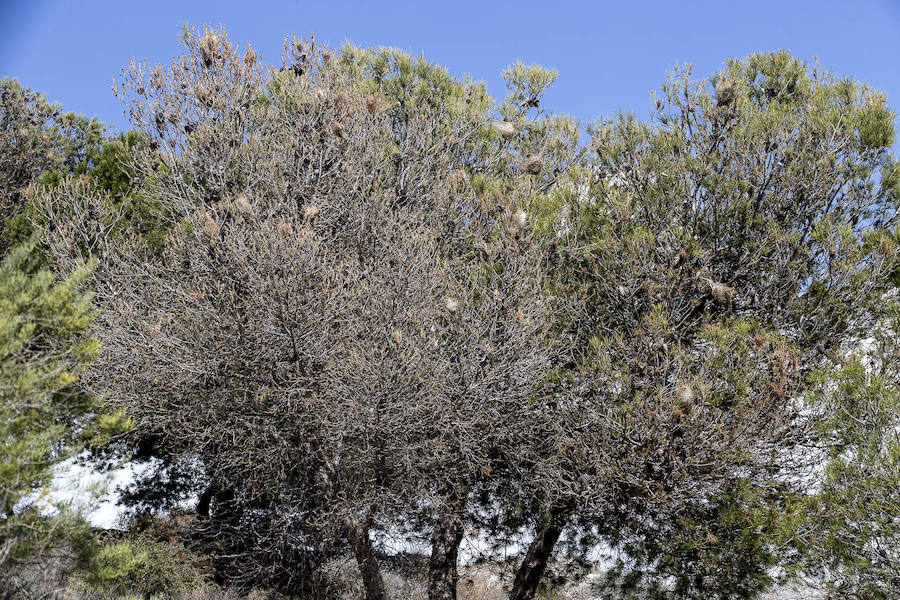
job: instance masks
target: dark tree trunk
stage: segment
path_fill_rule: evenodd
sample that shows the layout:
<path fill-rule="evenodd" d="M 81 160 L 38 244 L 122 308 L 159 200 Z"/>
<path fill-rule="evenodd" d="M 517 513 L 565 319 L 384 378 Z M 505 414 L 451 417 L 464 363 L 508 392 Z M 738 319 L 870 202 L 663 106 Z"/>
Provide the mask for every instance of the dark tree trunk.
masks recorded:
<path fill-rule="evenodd" d="M 209 518 L 210 514 L 210 504 L 215 490 L 214 486 L 210 483 L 199 497 L 196 507 L 196 511 L 198 515 L 205 518 Z"/>
<path fill-rule="evenodd" d="M 369 535 L 369 528 L 365 525 L 355 524 L 347 524 L 347 536 L 353 548 L 355 558 L 362 577 L 366 600 L 387 600 L 379 564 L 374 546 Z"/>
<path fill-rule="evenodd" d="M 431 553 L 428 571 L 428 600 L 456 600 L 456 591 L 458 579 L 457 565 L 459 548 L 463 537 L 463 526 L 453 515 L 445 514 L 438 521 L 433 532 Z"/>
<path fill-rule="evenodd" d="M 565 524 L 565 517 L 561 514 L 554 514 L 551 518 L 550 522 L 539 529 L 526 554 L 516 574 L 509 600 L 533 600 L 547 565 Z"/>

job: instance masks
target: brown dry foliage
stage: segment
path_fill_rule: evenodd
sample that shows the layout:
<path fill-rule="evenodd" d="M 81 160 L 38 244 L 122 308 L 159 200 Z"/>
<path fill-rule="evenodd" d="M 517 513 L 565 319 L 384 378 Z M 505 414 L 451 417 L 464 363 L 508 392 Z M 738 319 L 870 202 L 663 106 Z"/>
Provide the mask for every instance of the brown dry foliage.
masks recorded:
<path fill-rule="evenodd" d="M 133 63 L 123 73 L 119 94 L 126 99 L 132 122 L 152 140 L 153 150 L 133 158 L 141 192 L 163 203 L 171 219 L 171 233 L 163 249 L 152 253 L 137 239 L 99 241 L 100 264 L 95 279 L 99 316 L 93 330 L 105 349 L 88 383 L 136 419 L 135 436 L 154 435 L 168 452 L 196 458 L 214 491 L 213 514 L 227 496 L 230 516 L 263 510 L 272 516 L 266 530 L 254 531 L 261 544 L 292 531 L 340 532 L 347 526 L 373 528 L 383 519 L 413 514 L 457 521 L 468 490 L 512 440 L 506 425 L 519 425 L 547 361 L 544 337 L 550 305 L 542 295 L 539 249 L 521 235 L 510 235 L 500 214 L 513 208 L 479 203 L 461 180 L 466 141 L 487 125 L 481 112 L 415 114 L 398 130 L 389 113 L 372 110 L 375 98 L 309 41 L 287 42 L 282 70 L 268 69 L 238 50 L 221 32 L 207 30 L 187 38 L 188 53 L 166 68 Z M 86 188 L 69 181 L 44 202 L 49 245 L 65 269 L 76 263 L 67 250 L 86 233 L 79 215 L 105 210 Z M 271 565 L 290 570 L 287 557 L 269 558 L 265 565 L 242 562 L 247 579 L 258 578 Z M 76 212 L 75 219 L 62 219 L 53 208 L 63 202 Z"/>

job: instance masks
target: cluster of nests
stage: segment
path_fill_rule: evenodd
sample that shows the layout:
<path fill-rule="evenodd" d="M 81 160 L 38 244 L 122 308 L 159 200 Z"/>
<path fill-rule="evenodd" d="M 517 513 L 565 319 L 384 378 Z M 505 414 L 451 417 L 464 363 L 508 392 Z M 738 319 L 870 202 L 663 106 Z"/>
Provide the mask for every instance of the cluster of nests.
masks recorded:
<path fill-rule="evenodd" d="M 718 118 L 726 120 L 733 118 L 737 113 L 739 101 L 738 91 L 735 82 L 727 75 L 722 75 L 717 81 L 715 86 L 716 98 L 716 103 L 718 111 Z"/>
<path fill-rule="evenodd" d="M 212 30 L 208 30 L 203 33 L 199 40 L 198 47 L 203 63 L 206 68 L 210 68 L 217 60 L 224 56 L 222 49 L 222 41 L 218 34 Z M 245 51 L 244 60 L 248 67 L 252 67 L 256 62 L 258 56 L 256 52 L 248 42 L 247 50 Z"/>
<path fill-rule="evenodd" d="M 201 36 L 198 46 L 204 64 L 208 69 L 221 55 L 221 39 L 214 31 L 208 30 Z M 338 109 L 347 110 L 352 114 L 352 109 L 349 109 L 350 97 L 346 91 L 338 90 L 329 96 L 325 89 L 316 86 L 311 93 L 312 99 L 319 104 L 331 104 Z M 521 164 L 522 171 L 531 175 L 539 175 L 543 169 L 543 157 L 539 154 L 531 153 L 524 158 Z M 214 94 L 202 84 L 198 84 L 194 90 L 195 95 L 202 104 L 212 108 L 218 103 Z M 509 141 L 518 134 L 518 128 L 513 122 L 503 121 L 494 124 L 502 139 Z M 294 43 L 294 53 L 299 62 L 290 69 L 298 74 L 302 74 L 302 64 L 307 61 L 306 49 L 300 40 Z M 368 111 L 374 113 L 380 109 L 382 103 L 378 97 L 370 93 L 365 99 L 365 104 Z M 336 138 L 345 139 L 347 134 L 345 126 L 339 121 L 335 120 L 331 126 L 331 132 Z M 257 54 L 249 44 L 244 58 L 249 66 L 256 62 Z M 323 62 L 328 63 L 332 58 L 332 53 L 326 50 L 322 54 Z"/>
<path fill-rule="evenodd" d="M 543 168 L 543 160 L 540 154 L 531 153 L 527 155 L 522 162 L 522 169 L 526 174 L 536 175 L 540 174 Z M 507 121 L 499 121 L 493 125 L 503 140 L 508 141 L 514 138 L 518 133 L 518 129 L 515 124 Z"/>
<path fill-rule="evenodd" d="M 339 113 L 353 116 L 353 110 L 350 106 L 351 102 L 350 94 L 347 91 L 340 89 L 330 95 L 326 90 L 320 87 L 315 87 L 311 92 L 311 97 L 316 104 L 331 106 Z M 374 94 L 368 94 L 365 98 L 365 105 L 367 110 L 373 114 L 379 111 L 382 107 L 382 100 Z M 345 139 L 347 135 L 345 126 L 339 120 L 333 120 L 331 127 L 331 132 L 336 138 Z"/>
<path fill-rule="evenodd" d="M 721 76 L 716 83 L 716 101 L 719 108 L 735 108 L 737 101 L 737 92 L 734 81 L 729 76 Z"/>
<path fill-rule="evenodd" d="M 211 246 L 217 246 L 221 227 L 214 214 L 207 210 L 202 210 L 199 214 L 199 221 L 200 229 Z M 234 216 L 244 219 L 250 219 L 256 215 L 256 211 L 247 194 L 242 192 L 236 195 L 228 205 L 228 207 Z M 319 215 L 320 209 L 316 204 L 309 204 L 304 207 L 302 214 L 303 221 L 310 225 L 314 223 Z M 290 238 L 293 230 L 289 223 L 282 221 L 278 226 L 278 233 L 283 238 Z"/>
<path fill-rule="evenodd" d="M 331 94 L 323 88 L 317 86 L 311 90 L 311 98 L 316 104 L 331 106 L 339 113 L 353 116 L 353 110 L 350 106 L 351 102 L 350 94 L 346 90 L 340 89 Z M 290 69 L 297 75 L 303 74 L 302 65 L 309 61 L 303 41 L 295 41 L 294 46 L 294 53 L 299 62 Z M 365 99 L 366 108 L 372 115 L 382 108 L 382 101 L 374 94 L 368 94 Z M 331 126 L 331 133 L 337 138 L 346 140 L 347 134 L 344 124 L 338 120 L 334 120 Z M 323 50 L 321 54 L 323 63 L 330 63 L 334 55 L 328 50 Z M 312 49 L 313 41 L 309 45 Z"/>
<path fill-rule="evenodd" d="M 316 87 L 311 90 L 311 98 L 316 104 L 333 106 L 338 112 L 344 112 L 353 115 L 350 105 L 351 100 L 348 92 L 340 89 L 331 94 L 321 87 Z M 203 63 L 207 68 L 211 67 L 216 60 L 222 56 L 221 47 L 221 39 L 214 31 L 208 30 L 201 36 L 198 46 Z M 219 101 L 214 93 L 201 83 L 194 87 L 194 93 L 201 104 L 210 107 L 215 107 Z M 308 61 L 305 47 L 300 40 L 294 43 L 294 53 L 299 62 L 290 69 L 296 74 L 303 74 L 302 65 Z M 365 104 L 368 111 L 374 113 L 382 108 L 382 102 L 375 94 L 368 94 L 365 99 Z M 337 138 L 346 139 L 347 134 L 345 125 L 336 119 L 331 125 L 331 133 Z M 244 58 L 249 67 L 256 62 L 257 54 L 249 44 Z M 330 62 L 334 55 L 329 51 L 325 49 L 322 53 L 322 60 L 326 63 Z"/>

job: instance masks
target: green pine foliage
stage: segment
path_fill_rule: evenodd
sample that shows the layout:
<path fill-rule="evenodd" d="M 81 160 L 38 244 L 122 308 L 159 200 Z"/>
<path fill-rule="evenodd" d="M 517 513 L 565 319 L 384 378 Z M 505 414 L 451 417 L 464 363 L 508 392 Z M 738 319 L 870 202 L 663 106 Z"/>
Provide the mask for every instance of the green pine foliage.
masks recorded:
<path fill-rule="evenodd" d="M 800 528 L 799 544 L 807 571 L 825 580 L 834 598 L 886 600 L 896 597 L 900 583 L 900 428 L 900 308 L 895 291 L 885 296 L 886 318 L 856 350 L 818 374 L 817 382 L 828 389 L 828 401 L 834 405 L 834 416 L 824 427 L 832 442 L 821 488 L 803 507 L 808 517 Z"/>
<path fill-rule="evenodd" d="M 88 363 L 99 354 L 99 343 L 85 333 L 94 316 L 86 281 L 95 265 L 92 260 L 62 278 L 48 267 L 45 254 L 33 229 L 39 215 L 34 207 L 37 197 L 69 177 L 92 178 L 94 188 L 106 190 L 124 204 L 131 200 L 130 178 L 124 168 L 125 148 L 134 148 L 140 140 L 132 133 L 107 141 L 100 121 L 63 111 L 40 94 L 23 87 L 14 79 L 0 81 L 0 238 L 0 446 L 0 582 L 14 587 L 10 574 L 24 565 L 41 561 L 56 550 L 82 556 L 92 548 L 92 532 L 75 505 L 54 501 L 48 490 L 56 466 L 88 447 L 99 447 L 110 433 L 121 430 L 127 422 L 122 414 L 104 414 L 95 398 L 83 390 L 79 379 Z"/>
<path fill-rule="evenodd" d="M 36 269 L 35 239 L 16 247 L 0 264 L 0 503 L 0 569 L 45 551 L 61 539 L 84 539 L 83 527 L 64 510 L 59 519 L 48 516 L 54 510 L 45 490 L 53 475 L 52 467 L 82 449 L 85 443 L 114 425 L 116 418 L 98 416 L 90 396 L 80 390 L 77 383 L 83 368 L 100 351 L 97 342 L 82 335 L 93 316 L 89 295 L 81 289 L 93 265 L 87 265 L 61 282 L 48 270 Z"/>
<path fill-rule="evenodd" d="M 147 534 L 137 534 L 121 540 L 108 542 L 99 547 L 86 569 L 79 573 L 71 587 L 76 591 L 87 597 L 124 598 L 141 598 L 156 597 L 165 598 L 198 597 L 202 591 L 216 589 L 211 582 L 210 565 L 208 559 L 191 552 L 182 545 L 166 539 L 157 539 Z"/>

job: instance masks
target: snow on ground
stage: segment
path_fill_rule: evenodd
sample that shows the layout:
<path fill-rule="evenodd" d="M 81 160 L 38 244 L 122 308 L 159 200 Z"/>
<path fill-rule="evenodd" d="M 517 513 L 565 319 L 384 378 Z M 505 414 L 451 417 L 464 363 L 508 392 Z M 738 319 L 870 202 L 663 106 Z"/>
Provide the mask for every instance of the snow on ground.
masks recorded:
<path fill-rule="evenodd" d="M 83 508 L 83 512 L 94 527 L 107 528 L 121 528 L 121 518 L 125 509 L 117 503 L 119 496 L 117 489 L 133 481 L 134 477 L 145 470 L 147 466 L 138 466 L 132 463 L 126 463 L 105 473 L 97 472 L 91 465 L 80 464 L 77 456 L 59 464 L 56 468 L 47 504 L 49 509 L 53 511 L 53 505 L 68 503 Z"/>

